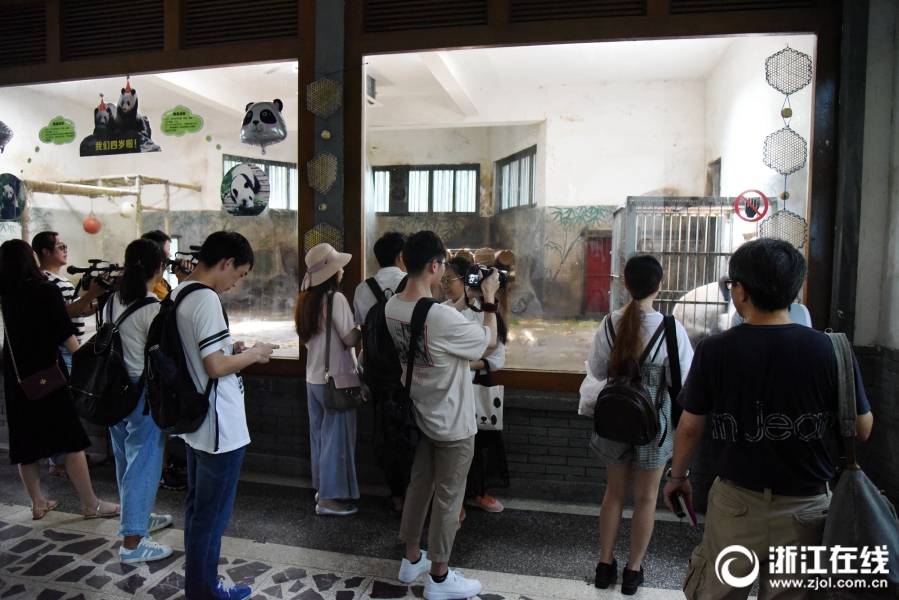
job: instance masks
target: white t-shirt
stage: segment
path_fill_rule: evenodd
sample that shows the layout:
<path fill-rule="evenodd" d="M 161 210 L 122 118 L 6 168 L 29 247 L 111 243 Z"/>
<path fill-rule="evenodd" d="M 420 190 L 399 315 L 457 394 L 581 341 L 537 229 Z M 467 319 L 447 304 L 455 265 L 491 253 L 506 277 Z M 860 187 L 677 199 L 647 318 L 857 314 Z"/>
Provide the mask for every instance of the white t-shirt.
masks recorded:
<path fill-rule="evenodd" d="M 158 301 L 141 308 L 129 316 L 122 324 L 119 329 L 120 338 L 122 342 L 124 357 L 128 371 L 129 377 L 140 377 L 144 371 L 144 354 L 147 336 L 151 324 L 161 308 Z M 107 301 L 108 306 L 104 308 L 104 314 L 108 315 L 111 309 L 111 322 L 115 321 L 127 310 L 128 306 L 124 306 L 120 301 L 118 292 Z M 158 299 L 152 292 L 148 292 L 146 297 Z"/>
<path fill-rule="evenodd" d="M 608 370 L 611 352 L 605 321 L 611 317 L 614 330 L 618 332 L 623 314 L 617 310 L 604 319 L 597 330 L 586 362 L 587 376 L 581 386 L 581 397 L 578 413 L 585 416 L 593 416 L 598 394 L 604 388 L 608 378 Z M 682 384 L 685 382 L 693 360 L 693 350 L 685 329 L 679 321 L 674 321 L 677 337 L 678 356 L 680 364 Z M 650 353 L 647 361 L 654 364 L 665 365 L 667 384 L 672 384 L 667 349 L 667 342 L 663 334 L 657 341 Z M 661 313 L 657 311 L 643 315 L 641 334 L 641 347 L 645 347 L 665 317 Z M 672 398 L 672 403 L 677 399 Z"/>
<path fill-rule="evenodd" d="M 335 380 L 335 385 L 339 388 L 351 387 L 360 385 L 353 353 L 342 343 L 342 338 L 347 336 L 356 326 L 348 301 L 342 293 L 335 291 L 333 300 L 329 375 Z M 323 386 L 326 382 L 325 371 L 325 355 L 326 345 L 325 328 L 327 304 L 327 295 L 322 302 L 321 320 L 322 326 L 321 331 L 304 344 L 307 349 L 306 382 Z"/>
<path fill-rule="evenodd" d="M 362 326 L 369 311 L 378 301 L 367 283 L 364 281 L 357 286 L 355 292 L 353 306 L 357 325 Z M 397 287 L 406 275 L 406 273 L 396 266 L 381 268 L 374 277 L 376 282 L 382 290 L 388 299 L 393 295 Z"/>
<path fill-rule="evenodd" d="M 608 378 L 608 369 L 611 352 L 606 329 L 606 319 L 611 318 L 613 327 L 617 335 L 622 317 L 622 311 L 615 311 L 605 318 L 596 332 L 589 354 L 587 364 L 590 373 L 597 381 L 602 381 Z M 693 359 L 693 351 L 686 330 L 679 321 L 675 321 L 677 340 L 678 356 L 681 368 L 682 385 L 685 382 Z M 663 334 L 656 342 L 655 346 L 650 352 L 647 362 L 666 366 L 666 378 L 670 386 L 671 380 L 667 350 L 667 343 Z M 643 349 L 663 321 L 663 314 L 657 311 L 643 315 L 642 326 L 642 345 Z"/>
<path fill-rule="evenodd" d="M 45 270 L 44 273 L 48 276 L 48 280 L 55 285 L 61 290 L 64 301 L 66 305 L 70 305 L 78 299 L 75 288 L 71 282 L 67 278 L 50 272 Z M 70 317 L 72 322 L 76 329 L 76 338 L 79 344 L 81 344 L 84 336 L 84 316 L 78 316 Z"/>
<path fill-rule="evenodd" d="M 490 342 L 490 328 L 468 320 L 453 308 L 437 304 L 431 307 L 425 322 L 423 337 L 419 343 L 412 380 L 411 395 L 418 425 L 427 436 L 437 441 L 454 441 L 469 438 L 477 433 L 474 398 L 468 361 L 480 359 Z M 416 302 L 405 302 L 394 296 L 388 300 L 386 308 L 387 323 L 405 372 L 411 331 L 411 321 Z"/>
<path fill-rule="evenodd" d="M 199 392 L 204 392 L 209 378 L 205 371 L 202 359 L 221 349 L 226 356 L 233 355 L 233 344 L 218 295 L 211 288 L 192 291 L 178 307 L 176 314 L 177 322 L 191 377 Z M 180 435 L 194 450 L 219 454 L 229 452 L 248 445 L 250 440 L 246 419 L 242 378 L 236 373 L 218 379 L 210 394 L 210 407 L 205 421 L 195 432 Z M 172 291 L 171 296 L 174 301 L 183 288 L 195 282 L 185 281 Z M 218 450 L 216 450 L 216 426 L 218 430 Z"/>

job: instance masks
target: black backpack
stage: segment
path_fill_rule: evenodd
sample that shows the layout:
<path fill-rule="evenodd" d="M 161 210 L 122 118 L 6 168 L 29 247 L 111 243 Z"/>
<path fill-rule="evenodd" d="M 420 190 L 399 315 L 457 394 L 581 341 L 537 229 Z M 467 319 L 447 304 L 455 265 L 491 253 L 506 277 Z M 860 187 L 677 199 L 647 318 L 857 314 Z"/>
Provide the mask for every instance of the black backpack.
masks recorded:
<path fill-rule="evenodd" d="M 163 431 L 170 434 L 192 433 L 198 429 L 207 417 L 210 394 L 217 380 L 210 377 L 204 393 L 198 392 L 190 374 L 176 318 L 176 311 L 181 302 L 192 293 L 198 290 L 211 288 L 199 283 L 193 283 L 184 287 L 173 302 L 170 292 L 162 302 L 159 313 L 154 319 L 149 330 L 145 352 L 145 373 L 147 393 L 147 409 L 157 426 Z M 218 428 L 216 422 L 216 450 L 218 445 Z"/>
<path fill-rule="evenodd" d="M 373 394 L 377 391 L 389 388 L 401 379 L 402 371 L 397 352 L 387 328 L 385 310 L 387 300 L 386 296 L 373 277 L 365 280 L 376 299 L 376 304 L 370 309 L 365 318 L 362 329 L 362 341 L 363 381 Z M 396 294 L 405 289 L 405 277 L 398 287 Z"/>
<path fill-rule="evenodd" d="M 594 430 L 600 437 L 616 442 L 638 446 L 648 445 L 659 433 L 662 398 L 661 386 L 657 393 L 658 401 L 655 400 L 653 392 L 644 384 L 641 370 L 651 351 L 661 335 L 665 334 L 667 321 L 663 320 L 647 345 L 631 373 L 609 378 L 607 384 L 599 394 L 594 414 Z M 615 338 L 610 315 L 606 324 L 611 346 Z M 659 445 L 661 447 L 667 435 L 668 423 Z M 669 362 L 676 360 L 677 356 L 669 358 Z M 665 385 L 664 378 L 660 385 Z"/>
<path fill-rule="evenodd" d="M 391 371 L 396 374 L 392 381 L 382 382 L 380 387 L 372 390 L 375 412 L 373 441 L 376 463 L 384 470 L 394 470 L 411 466 L 418 440 L 418 431 L 412 415 L 412 403 L 410 395 L 415 357 L 418 347 L 417 340 L 422 337 L 426 318 L 430 308 L 438 302 L 431 298 L 424 298 L 419 300 L 413 311 L 405 383 L 402 377 L 402 370 L 399 355 L 387 328 L 386 316 L 381 305 L 378 331 L 382 331 L 390 345 L 385 351 L 391 362 Z M 369 311 L 369 316 L 376 310 L 377 306 Z"/>
<path fill-rule="evenodd" d="M 100 326 L 96 334 L 72 354 L 72 370 L 69 385 L 76 412 L 87 421 L 107 427 L 118 424 L 136 408 L 144 383 L 133 384 L 125 362 L 119 329 L 124 321 L 141 308 L 157 302 L 156 298 L 147 297 L 136 301 L 129 306 L 119 318 L 113 322 L 111 316 L 113 297 L 106 302 L 108 316 L 105 323 Z"/>

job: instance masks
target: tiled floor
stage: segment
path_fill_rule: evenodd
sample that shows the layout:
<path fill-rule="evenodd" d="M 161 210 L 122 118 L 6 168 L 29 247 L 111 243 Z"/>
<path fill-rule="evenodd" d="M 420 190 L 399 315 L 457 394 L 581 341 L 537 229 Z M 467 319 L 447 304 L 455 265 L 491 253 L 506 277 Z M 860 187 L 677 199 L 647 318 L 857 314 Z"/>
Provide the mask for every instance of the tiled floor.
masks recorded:
<path fill-rule="evenodd" d="M 23 506 L 0 504 L 0 599 L 73 600 L 140 598 L 163 600 L 183 598 L 183 532 L 174 528 L 159 532 L 155 539 L 178 548 L 173 556 L 163 561 L 140 565 L 122 565 L 117 560 L 117 520 L 84 520 L 78 515 L 54 511 L 38 522 L 32 521 L 30 510 Z M 252 586 L 254 600 L 270 599 L 315 600 L 323 599 L 348 600 L 371 598 L 422 598 L 422 584 L 405 585 L 395 579 L 398 561 L 330 552 L 228 537 L 223 542 L 220 574 L 230 582 Z M 564 598 L 585 599 L 621 596 L 614 590 L 600 591 L 584 581 L 465 569 L 464 575 L 478 578 L 484 585 L 483 600 Z M 680 591 L 645 589 L 636 598 L 657 599 L 682 598 Z"/>
<path fill-rule="evenodd" d="M 234 511 L 223 545 L 220 573 L 226 580 L 252 586 L 253 600 L 272 599 L 296 600 L 422 597 L 422 580 L 407 586 L 395 579 L 404 546 L 397 538 L 399 521 L 388 516 L 386 488 L 362 484 L 358 514 L 348 518 L 317 517 L 308 480 L 243 472 L 238 488 Z M 32 521 L 28 498 L 15 467 L 9 465 L 5 452 L 0 452 L 0 600 L 80 600 L 134 598 L 183 600 L 183 517 L 185 492 L 158 490 L 154 512 L 174 515 L 174 527 L 156 533 L 153 538 L 177 549 L 173 558 L 149 564 L 123 565 L 117 561 L 118 520 L 82 520 L 73 486 L 66 478 L 42 475 L 42 487 L 47 497 L 59 501 L 59 507 L 40 521 Z M 597 591 L 591 583 L 599 549 L 597 526 L 598 506 L 508 498 L 506 511 L 493 515 L 472 507 L 455 542 L 450 565 L 483 582 L 482 600 L 622 598 L 617 589 Z M 684 598 L 680 590 L 690 553 L 702 536 L 703 525 L 692 528 L 661 510 L 645 562 L 646 584 L 635 597 L 651 599 Z M 111 462 L 91 465 L 91 482 L 99 498 L 114 500 L 118 494 Z M 630 512 L 626 510 L 615 552 L 619 562 L 627 561 Z"/>

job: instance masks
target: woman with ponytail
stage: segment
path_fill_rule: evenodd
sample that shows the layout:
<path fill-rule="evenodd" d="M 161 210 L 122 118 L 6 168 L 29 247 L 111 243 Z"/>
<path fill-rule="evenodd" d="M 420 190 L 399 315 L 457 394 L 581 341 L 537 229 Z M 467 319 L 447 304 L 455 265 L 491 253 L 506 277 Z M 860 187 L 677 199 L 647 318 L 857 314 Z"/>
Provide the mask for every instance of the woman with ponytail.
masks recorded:
<path fill-rule="evenodd" d="M 665 465 L 672 456 L 674 433 L 671 426 L 671 402 L 666 385 L 661 385 L 662 397 L 659 434 L 646 446 L 633 446 L 594 436 L 590 446 L 606 464 L 608 484 L 601 508 L 600 521 L 601 554 L 596 569 L 595 587 L 605 589 L 617 581 L 617 561 L 614 556 L 614 549 L 621 521 L 624 503 L 629 495 L 632 477 L 634 481 L 634 505 L 631 531 L 629 559 L 623 570 L 621 592 L 631 596 L 644 581 L 642 562 L 652 534 L 660 483 Z M 616 376 L 633 373 L 646 347 L 663 323 L 663 315 L 653 307 L 653 302 L 659 294 L 664 272 L 660 264 L 653 256 L 639 255 L 628 259 L 624 271 L 624 285 L 632 297 L 626 307 L 607 316 L 596 332 L 587 363 L 590 373 L 599 383 Z M 676 321 L 677 346 L 682 382 L 686 379 L 692 361 L 693 353 L 684 327 Z M 664 367 L 667 384 L 671 384 L 667 344 L 663 334 L 656 339 L 645 362 Z"/>
<path fill-rule="evenodd" d="M 149 415 L 144 414 L 145 399 L 143 393 L 135 409 L 124 420 L 109 428 L 116 465 L 116 473 L 122 508 L 119 535 L 125 537 L 119 551 L 119 561 L 125 563 L 146 562 L 163 559 L 172 554 L 172 547 L 151 541 L 149 534 L 172 523 L 171 515 L 156 515 L 151 512 L 159 485 L 165 436 Z M 131 310 L 118 327 L 125 361 L 131 381 L 143 389 L 144 351 L 150 326 L 159 309 L 159 302 L 153 291 L 162 279 L 165 268 L 165 254 L 158 244 L 148 239 L 137 239 L 126 247 L 124 272 L 120 279 L 119 291 L 109 300 L 103 310 L 105 322 L 115 322 Z"/>

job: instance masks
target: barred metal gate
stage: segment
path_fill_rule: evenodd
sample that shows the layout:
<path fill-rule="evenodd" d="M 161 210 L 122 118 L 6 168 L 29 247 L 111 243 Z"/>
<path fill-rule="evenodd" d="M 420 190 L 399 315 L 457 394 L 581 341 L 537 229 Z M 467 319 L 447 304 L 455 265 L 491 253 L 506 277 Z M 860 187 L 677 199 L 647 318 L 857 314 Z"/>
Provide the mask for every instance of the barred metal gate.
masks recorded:
<path fill-rule="evenodd" d="M 617 209 L 613 216 L 613 247 L 611 309 L 616 310 L 626 305 L 630 298 L 622 280 L 626 259 L 635 254 L 651 254 L 659 260 L 664 270 L 660 293 L 657 299 L 657 309 L 667 315 L 674 314 L 685 326 L 694 346 L 704 337 L 726 328 L 729 294 L 720 281 L 726 273 L 733 242 L 733 198 L 699 197 L 628 197 L 626 203 Z"/>

